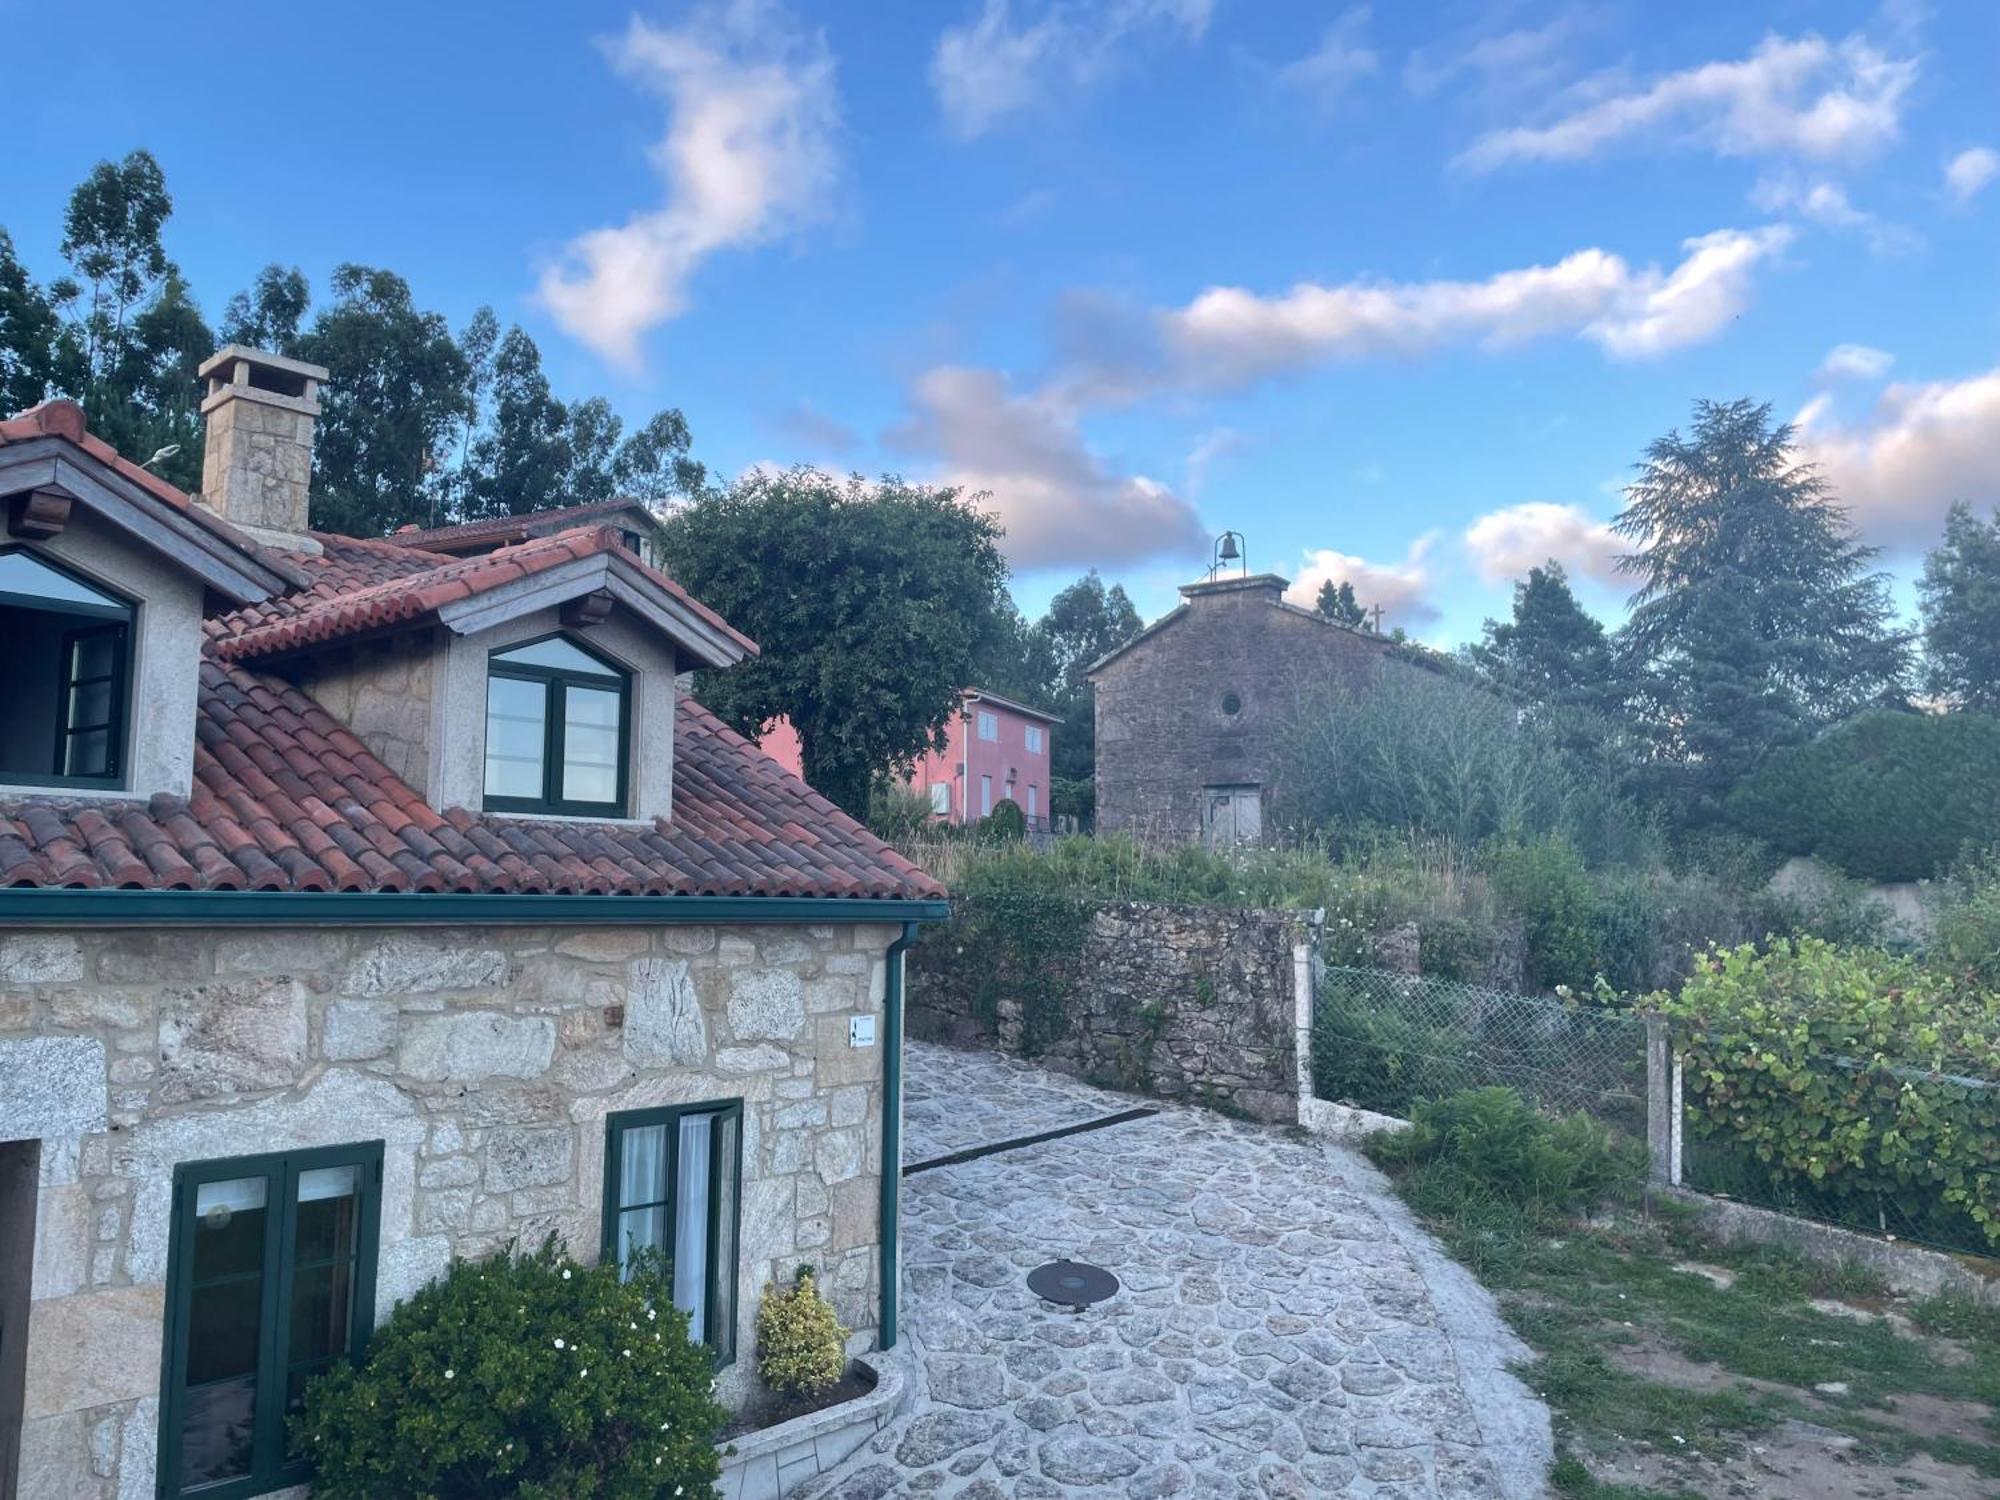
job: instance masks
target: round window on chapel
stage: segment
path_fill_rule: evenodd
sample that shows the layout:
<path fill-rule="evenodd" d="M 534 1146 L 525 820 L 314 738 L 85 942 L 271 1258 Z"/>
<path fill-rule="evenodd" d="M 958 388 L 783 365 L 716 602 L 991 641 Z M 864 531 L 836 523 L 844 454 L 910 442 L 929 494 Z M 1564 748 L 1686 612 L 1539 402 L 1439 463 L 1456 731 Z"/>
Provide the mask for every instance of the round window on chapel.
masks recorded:
<path fill-rule="evenodd" d="M 1242 704 L 1240 697 L 1234 692 L 1229 692 L 1224 695 L 1221 702 L 1222 711 L 1227 715 L 1232 717 L 1237 715 L 1241 712 Z"/>

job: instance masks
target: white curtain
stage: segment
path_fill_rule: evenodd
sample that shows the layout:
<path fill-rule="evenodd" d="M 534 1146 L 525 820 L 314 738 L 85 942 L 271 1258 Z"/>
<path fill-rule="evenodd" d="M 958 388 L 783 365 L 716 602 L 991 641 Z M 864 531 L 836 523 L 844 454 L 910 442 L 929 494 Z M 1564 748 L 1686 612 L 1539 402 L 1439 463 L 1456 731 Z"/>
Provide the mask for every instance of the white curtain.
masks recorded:
<path fill-rule="evenodd" d="M 623 1205 L 657 1204 L 665 1195 L 667 1138 L 665 1125 L 630 1128 L 621 1133 L 620 1189 L 618 1202 Z M 618 1261 L 621 1271 L 628 1267 L 634 1251 L 644 1249 L 663 1249 L 663 1215 L 658 1208 L 642 1208 L 621 1214 L 618 1235 Z"/>
<path fill-rule="evenodd" d="M 297 1200 L 302 1203 L 354 1196 L 357 1190 L 358 1168 L 351 1165 L 309 1170 L 299 1174 L 297 1185 Z"/>
<path fill-rule="evenodd" d="M 673 1264 L 673 1292 L 675 1304 L 690 1314 L 690 1337 L 698 1342 L 706 1339 L 704 1294 L 707 1282 L 708 1216 L 711 1137 L 715 1118 L 710 1115 L 684 1115 L 680 1120 L 678 1179 L 676 1195 Z"/>

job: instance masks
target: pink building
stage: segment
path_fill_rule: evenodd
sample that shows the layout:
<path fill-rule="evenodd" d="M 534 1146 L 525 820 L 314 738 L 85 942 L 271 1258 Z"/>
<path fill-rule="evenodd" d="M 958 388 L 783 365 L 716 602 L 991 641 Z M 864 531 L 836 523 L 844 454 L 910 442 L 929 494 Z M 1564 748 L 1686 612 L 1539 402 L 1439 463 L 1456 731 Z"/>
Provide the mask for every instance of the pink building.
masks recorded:
<path fill-rule="evenodd" d="M 949 727 L 947 749 L 929 754 L 916 763 L 909 785 L 931 798 L 934 812 L 948 821 L 963 824 L 978 821 L 1006 799 L 1012 799 L 1023 811 L 1030 828 L 1047 829 L 1050 816 L 1051 737 L 1057 717 L 981 689 L 966 689 L 959 714 Z"/>

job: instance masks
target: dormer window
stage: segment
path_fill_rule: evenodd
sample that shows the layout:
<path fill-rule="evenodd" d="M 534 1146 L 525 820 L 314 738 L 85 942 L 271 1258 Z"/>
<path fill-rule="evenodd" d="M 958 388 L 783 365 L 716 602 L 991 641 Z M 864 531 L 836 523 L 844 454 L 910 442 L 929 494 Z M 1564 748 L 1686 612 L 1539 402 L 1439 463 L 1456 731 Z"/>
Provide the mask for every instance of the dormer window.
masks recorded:
<path fill-rule="evenodd" d="M 484 803 L 486 810 L 617 817 L 626 815 L 630 687 L 629 675 L 559 634 L 492 652 L 488 660 Z"/>
<path fill-rule="evenodd" d="M 0 783 L 106 788 L 119 786 L 124 769 L 133 606 L 40 554 L 23 549 L 0 550 L 0 706 Z"/>

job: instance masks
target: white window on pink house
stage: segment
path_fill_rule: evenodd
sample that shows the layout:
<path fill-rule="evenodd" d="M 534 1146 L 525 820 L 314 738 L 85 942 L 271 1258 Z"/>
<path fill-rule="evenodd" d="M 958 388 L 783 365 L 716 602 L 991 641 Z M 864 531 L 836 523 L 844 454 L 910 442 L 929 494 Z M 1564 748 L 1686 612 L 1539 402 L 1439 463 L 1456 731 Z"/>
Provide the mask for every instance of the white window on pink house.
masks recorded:
<path fill-rule="evenodd" d="M 988 815 L 992 812 L 993 802 L 993 782 L 990 774 L 982 774 L 981 779 L 981 805 L 980 810 L 982 815 Z"/>
<path fill-rule="evenodd" d="M 1035 784 L 1030 783 L 1026 788 L 1026 804 L 1025 808 L 1028 819 L 1032 822 L 1038 816 L 1038 790 Z"/>
<path fill-rule="evenodd" d="M 998 719 L 995 713 L 982 710 L 977 712 L 977 735 L 980 740 L 998 742 Z"/>
<path fill-rule="evenodd" d="M 951 809 L 951 787 L 949 783 L 940 782 L 931 784 L 929 791 L 932 811 L 934 815 L 949 816 Z"/>
<path fill-rule="evenodd" d="M 1041 753 L 1044 747 L 1044 731 L 1039 725 L 1028 725 L 1025 732 L 1025 748 L 1030 753 Z"/>

